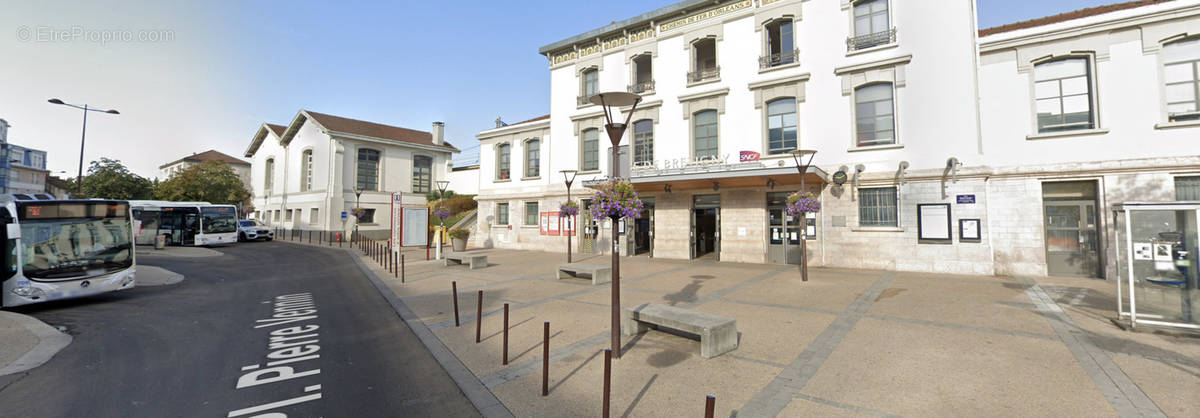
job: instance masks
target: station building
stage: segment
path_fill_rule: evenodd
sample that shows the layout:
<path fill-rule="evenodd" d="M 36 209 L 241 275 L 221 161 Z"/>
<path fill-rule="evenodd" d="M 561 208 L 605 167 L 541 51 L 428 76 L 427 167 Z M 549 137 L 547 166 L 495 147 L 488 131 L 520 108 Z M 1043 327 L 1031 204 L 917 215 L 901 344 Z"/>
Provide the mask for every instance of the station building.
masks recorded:
<path fill-rule="evenodd" d="M 624 219 L 617 238 L 622 255 L 760 263 L 799 263 L 799 240 L 806 239 L 810 265 L 951 273 L 1115 277 L 1115 248 L 1111 206 L 1124 201 L 1200 200 L 1200 0 L 1143 0 L 1089 9 L 980 30 L 973 1 L 912 2 L 891 0 L 688 0 L 546 45 L 538 50 L 549 60 L 551 91 L 549 115 L 480 132 L 479 233 L 472 237 L 476 245 L 565 252 L 569 233 L 577 253 L 601 253 L 611 248 L 610 229 L 581 214 L 576 227 L 566 228 L 555 216 L 568 191 L 560 170 L 579 170 L 571 195 L 587 209 L 592 186 L 605 180 L 614 168 L 602 110 L 586 100 L 600 91 L 628 91 L 641 95 L 642 103 L 616 111 L 622 120 L 632 111 L 631 123 L 617 150 L 616 176 L 630 179 L 647 205 L 640 219 Z M 782 207 L 787 195 L 799 189 L 802 182 L 821 198 L 822 210 L 803 220 L 787 217 Z M 817 150 L 808 171 L 801 173 L 792 150 Z"/>

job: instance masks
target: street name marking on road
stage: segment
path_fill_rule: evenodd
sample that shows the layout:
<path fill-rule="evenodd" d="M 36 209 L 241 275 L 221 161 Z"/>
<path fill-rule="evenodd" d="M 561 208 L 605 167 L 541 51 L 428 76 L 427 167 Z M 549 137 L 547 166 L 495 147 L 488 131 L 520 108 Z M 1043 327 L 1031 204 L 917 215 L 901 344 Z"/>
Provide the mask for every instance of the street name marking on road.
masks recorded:
<path fill-rule="evenodd" d="M 236 389 L 243 389 L 265 384 L 280 382 L 305 377 L 319 375 L 321 371 L 318 367 L 310 370 L 296 371 L 304 365 L 287 365 L 321 358 L 318 332 L 319 324 L 297 324 L 318 319 L 316 306 L 310 292 L 278 296 L 273 299 L 273 313 L 270 318 L 256 320 L 254 328 L 272 328 L 287 324 L 291 326 L 274 329 L 269 333 L 265 366 L 261 363 L 241 367 L 242 374 L 237 381 Z M 259 413 L 311 401 L 321 399 L 321 384 L 313 384 L 304 387 L 305 395 L 255 406 L 239 409 L 229 412 L 229 418 Z"/>

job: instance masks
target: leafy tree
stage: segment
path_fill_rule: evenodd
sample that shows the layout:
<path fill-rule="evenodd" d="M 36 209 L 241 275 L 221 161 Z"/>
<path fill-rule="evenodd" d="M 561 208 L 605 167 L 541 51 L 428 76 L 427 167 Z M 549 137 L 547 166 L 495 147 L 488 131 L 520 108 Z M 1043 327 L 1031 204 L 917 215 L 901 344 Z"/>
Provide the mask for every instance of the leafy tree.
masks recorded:
<path fill-rule="evenodd" d="M 154 187 L 150 180 L 133 173 L 118 160 L 103 157 L 98 161 L 92 161 L 87 173 L 83 180 L 82 189 L 84 195 L 79 198 L 96 198 L 126 200 L 140 200 L 152 198 Z M 75 182 L 71 181 L 71 191 L 74 192 Z"/>
<path fill-rule="evenodd" d="M 159 199 L 174 201 L 204 201 L 216 204 L 240 204 L 248 207 L 250 195 L 240 178 L 232 168 L 226 164 L 215 161 L 208 161 L 175 173 L 168 179 L 159 183 L 155 193 Z"/>
<path fill-rule="evenodd" d="M 441 194 L 438 190 L 434 189 L 427 193 L 426 198 L 428 202 L 434 202 L 441 199 Z M 457 195 L 453 190 L 446 190 L 444 198 L 448 199 Z"/>

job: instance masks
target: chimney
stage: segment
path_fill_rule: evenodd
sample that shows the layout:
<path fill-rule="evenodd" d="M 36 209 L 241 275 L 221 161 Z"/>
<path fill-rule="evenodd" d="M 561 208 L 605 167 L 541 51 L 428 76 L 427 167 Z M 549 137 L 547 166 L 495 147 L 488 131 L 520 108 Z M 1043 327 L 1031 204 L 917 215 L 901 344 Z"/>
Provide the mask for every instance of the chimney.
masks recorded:
<path fill-rule="evenodd" d="M 6 120 L 0 118 L 0 143 L 6 143 L 7 139 L 8 129 L 10 126 Z"/>
<path fill-rule="evenodd" d="M 432 141 L 434 145 L 444 145 L 444 122 L 433 122 L 431 131 L 432 137 Z"/>
<path fill-rule="evenodd" d="M 501 117 L 498 116 L 495 121 L 495 127 L 498 128 L 502 127 L 506 125 L 502 120 Z"/>

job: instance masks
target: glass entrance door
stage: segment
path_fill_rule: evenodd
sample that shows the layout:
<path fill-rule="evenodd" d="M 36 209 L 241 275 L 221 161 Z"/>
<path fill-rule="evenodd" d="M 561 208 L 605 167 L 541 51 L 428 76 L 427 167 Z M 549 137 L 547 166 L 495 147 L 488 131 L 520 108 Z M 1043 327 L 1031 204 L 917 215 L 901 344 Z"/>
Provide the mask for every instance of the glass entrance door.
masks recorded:
<path fill-rule="evenodd" d="M 591 213 L 591 209 L 592 201 L 586 199 L 582 201 L 583 210 L 580 211 L 578 218 L 582 228 L 579 234 L 579 252 L 587 254 L 596 254 L 596 242 L 599 232 L 598 226 Z"/>
<path fill-rule="evenodd" d="M 802 256 L 800 245 L 800 236 L 803 227 L 799 218 L 786 215 L 786 200 L 789 192 L 775 192 L 767 195 L 768 232 L 767 239 L 767 262 L 775 264 L 800 264 Z"/>
<path fill-rule="evenodd" d="M 1049 275 L 1086 277 L 1101 278 L 1100 248 L 1098 232 L 1100 223 L 1096 214 L 1096 181 L 1079 181 L 1077 182 L 1049 182 L 1043 184 L 1043 207 L 1047 269 Z"/>
<path fill-rule="evenodd" d="M 719 261 L 720 247 L 720 195 L 695 195 L 693 199 L 693 206 L 691 220 L 691 254 L 693 259 L 710 256 Z"/>

